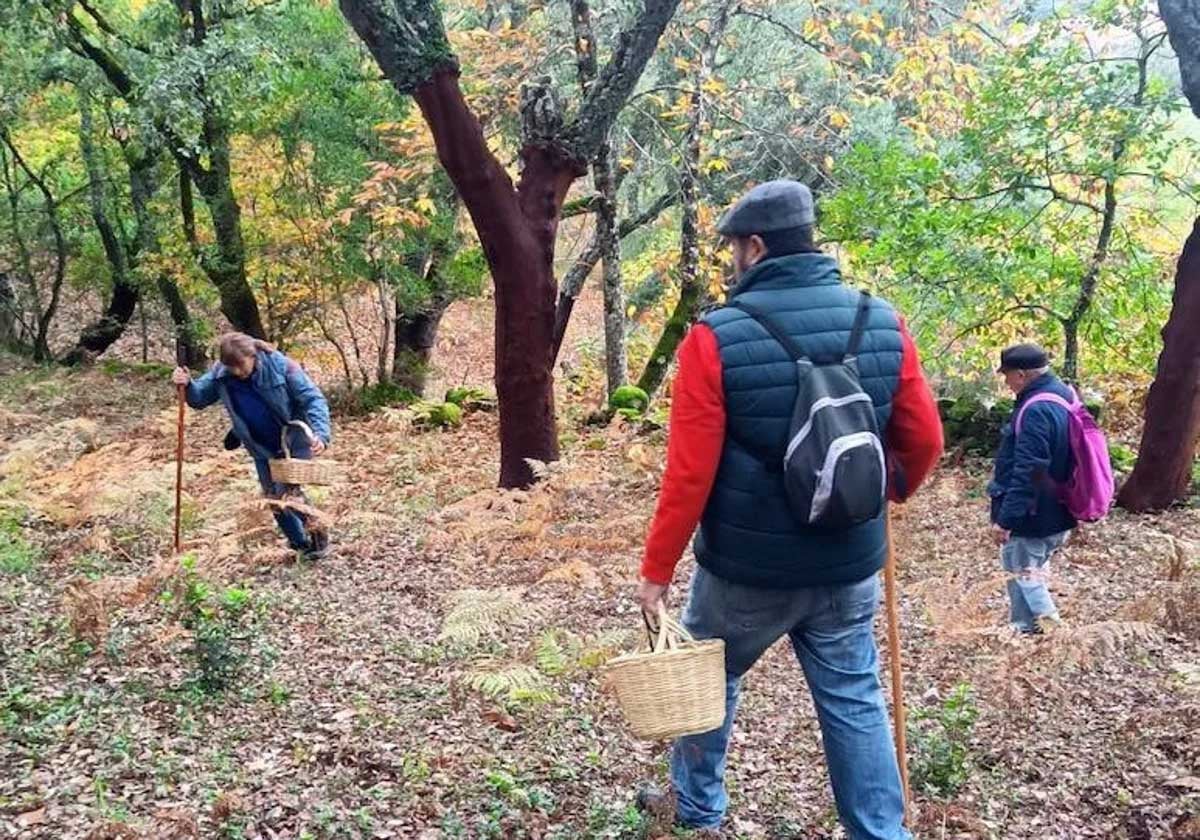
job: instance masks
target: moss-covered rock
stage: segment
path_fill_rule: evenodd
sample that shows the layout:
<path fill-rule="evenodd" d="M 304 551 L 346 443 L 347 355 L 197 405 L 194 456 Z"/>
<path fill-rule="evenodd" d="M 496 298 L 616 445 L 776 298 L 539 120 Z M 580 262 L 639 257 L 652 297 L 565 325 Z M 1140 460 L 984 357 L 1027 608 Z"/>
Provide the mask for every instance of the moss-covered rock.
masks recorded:
<path fill-rule="evenodd" d="M 610 397 L 609 402 L 609 407 L 616 412 L 621 413 L 628 417 L 627 412 L 634 412 L 637 416 L 643 413 L 649 408 L 649 396 L 644 390 L 634 385 L 625 385 L 616 389 Z"/>
<path fill-rule="evenodd" d="M 964 449 L 972 454 L 991 455 L 998 445 L 1003 427 L 1008 420 L 1013 409 L 1013 400 L 1003 399 L 989 405 L 976 397 L 963 396 L 955 398 L 945 398 L 938 400 L 939 415 L 942 420 L 947 446 Z"/>

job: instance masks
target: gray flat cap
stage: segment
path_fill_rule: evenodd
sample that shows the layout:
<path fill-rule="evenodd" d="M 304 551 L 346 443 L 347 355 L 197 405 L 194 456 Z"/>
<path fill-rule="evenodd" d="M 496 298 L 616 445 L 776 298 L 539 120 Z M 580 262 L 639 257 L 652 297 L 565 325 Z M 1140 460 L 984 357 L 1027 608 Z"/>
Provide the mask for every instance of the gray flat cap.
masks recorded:
<path fill-rule="evenodd" d="M 774 180 L 756 186 L 740 199 L 723 217 L 718 226 L 718 232 L 725 236 L 747 236 L 815 224 L 814 200 L 810 189 L 800 182 L 791 180 Z"/>

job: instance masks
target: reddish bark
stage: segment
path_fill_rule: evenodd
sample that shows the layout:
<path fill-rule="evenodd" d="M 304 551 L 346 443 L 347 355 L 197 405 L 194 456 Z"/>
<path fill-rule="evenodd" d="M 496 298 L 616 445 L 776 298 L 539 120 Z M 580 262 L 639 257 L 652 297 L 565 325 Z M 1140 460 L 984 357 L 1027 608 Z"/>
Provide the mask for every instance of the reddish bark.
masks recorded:
<path fill-rule="evenodd" d="M 553 271 L 553 254 L 559 213 L 569 187 L 579 173 L 578 167 L 550 148 L 528 147 L 521 153 L 525 168 L 517 188 L 487 147 L 480 124 L 463 99 L 456 69 L 444 68 L 413 93 L 434 137 L 439 157 L 470 214 L 490 268 L 495 290 L 495 379 L 500 415 L 501 455 L 500 486 L 527 486 L 534 478 L 526 459 L 550 462 L 558 458 L 552 371 L 553 367 L 557 286 Z"/>
<path fill-rule="evenodd" d="M 1196 326 L 1200 321 L 1200 222 L 1198 218 L 1179 258 L 1171 314 L 1162 331 L 1163 348 L 1158 360 L 1156 377 L 1148 393 L 1141 445 L 1135 469 L 1120 491 L 1117 504 L 1124 508 L 1138 512 L 1165 509 L 1187 493 L 1200 434 L 1200 330 Z"/>

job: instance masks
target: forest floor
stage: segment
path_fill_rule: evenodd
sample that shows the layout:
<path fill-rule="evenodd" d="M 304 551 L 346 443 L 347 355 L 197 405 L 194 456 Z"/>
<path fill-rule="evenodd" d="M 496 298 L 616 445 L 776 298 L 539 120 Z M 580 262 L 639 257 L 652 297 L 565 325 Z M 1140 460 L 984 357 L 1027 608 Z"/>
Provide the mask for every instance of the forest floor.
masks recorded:
<path fill-rule="evenodd" d="M 531 492 L 497 492 L 496 417 L 477 411 L 454 431 L 420 432 L 402 410 L 338 419 L 331 457 L 345 465 L 348 480 L 311 497 L 334 521 L 335 551 L 317 564 L 295 563 L 274 535 L 243 452 L 223 452 L 224 419 L 218 410 L 188 415 L 184 513 L 186 565 L 171 556 L 175 407 L 163 371 L 126 366 L 72 372 L 33 368 L 6 357 L 0 360 L 0 838 L 632 838 L 670 835 L 643 821 L 631 804 L 639 780 L 664 780 L 666 746 L 633 740 L 601 683 L 599 664 L 640 640 L 632 594 L 640 547 L 662 469 L 665 435 L 624 426 L 586 427 L 569 379 L 562 387 L 564 460 Z M 894 510 L 903 615 L 903 652 L 920 838 L 1200 838 L 1200 509 L 1137 518 L 1121 512 L 1077 535 L 1055 566 L 1053 589 L 1069 626 L 1040 639 L 1016 638 L 1005 629 L 1004 584 L 985 526 L 985 463 L 947 463 L 911 504 Z M 730 759 L 730 838 L 839 838 L 811 703 L 789 649 L 778 644 L 749 675 Z M 692 562 L 685 559 L 672 600 L 678 607 Z"/>

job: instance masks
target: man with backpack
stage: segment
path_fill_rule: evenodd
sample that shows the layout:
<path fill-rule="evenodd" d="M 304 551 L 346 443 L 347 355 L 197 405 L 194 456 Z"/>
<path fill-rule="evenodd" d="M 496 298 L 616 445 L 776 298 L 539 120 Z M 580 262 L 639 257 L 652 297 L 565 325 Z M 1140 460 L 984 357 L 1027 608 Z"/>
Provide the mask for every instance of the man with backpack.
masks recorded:
<path fill-rule="evenodd" d="M 1106 441 L 1072 389 L 1050 372 L 1047 353 L 1035 344 L 1018 344 L 1003 350 L 998 371 L 1016 397 L 1012 420 L 1004 429 L 989 490 L 993 538 L 1001 545 L 1001 563 L 1010 576 L 1007 583 L 1011 623 L 1020 633 L 1035 634 L 1060 623 L 1059 613 L 1047 586 L 1050 559 L 1080 520 L 1095 520 L 1104 516 L 1113 497 L 1113 484 Z"/>
<path fill-rule="evenodd" d="M 878 674 L 873 622 L 879 599 L 878 577 L 887 553 L 885 498 L 902 502 L 922 483 L 942 451 L 942 427 L 912 339 L 890 304 L 843 285 L 836 260 L 813 245 L 814 205 L 809 188 L 795 181 L 772 181 L 750 190 L 723 218 L 717 230 L 732 242 L 736 283 L 726 305 L 707 314 L 681 343 L 673 388 L 667 467 L 643 557 L 638 602 L 653 617 L 694 530 L 696 564 L 683 623 L 696 638 L 722 638 L 726 645 L 727 713 L 721 729 L 677 740 L 670 759 L 676 823 L 717 836 L 726 810 L 725 763 L 742 677 L 777 639 L 788 636 L 806 677 L 818 715 L 837 811 L 852 840 L 895 840 L 910 837 L 903 827 L 903 795 Z M 646 790 L 640 804 L 660 814 L 672 801 L 671 795 Z"/>

